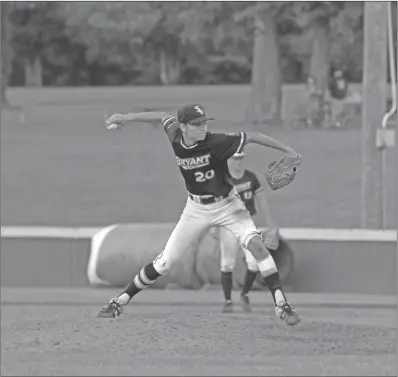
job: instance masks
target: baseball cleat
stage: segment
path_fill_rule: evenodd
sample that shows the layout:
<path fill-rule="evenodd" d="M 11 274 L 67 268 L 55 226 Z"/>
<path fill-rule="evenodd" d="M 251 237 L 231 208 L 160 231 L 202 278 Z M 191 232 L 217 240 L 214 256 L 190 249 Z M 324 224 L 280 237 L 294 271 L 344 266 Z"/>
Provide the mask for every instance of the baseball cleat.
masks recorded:
<path fill-rule="evenodd" d="M 241 294 L 240 296 L 240 300 L 244 311 L 247 312 L 251 312 L 251 306 L 249 298 L 247 294 Z"/>
<path fill-rule="evenodd" d="M 112 298 L 107 305 L 104 306 L 100 311 L 97 316 L 99 318 L 115 318 L 116 316 L 120 316 L 123 312 L 123 302 L 117 298 Z"/>
<path fill-rule="evenodd" d="M 284 303 L 278 304 L 275 308 L 275 312 L 276 316 L 280 318 L 281 321 L 286 323 L 287 325 L 292 326 L 298 325 L 301 321 L 300 317 L 298 315 L 294 306 L 285 302 Z"/>
<path fill-rule="evenodd" d="M 222 313 L 232 313 L 233 311 L 233 304 L 231 300 L 226 300 L 223 307 Z"/>

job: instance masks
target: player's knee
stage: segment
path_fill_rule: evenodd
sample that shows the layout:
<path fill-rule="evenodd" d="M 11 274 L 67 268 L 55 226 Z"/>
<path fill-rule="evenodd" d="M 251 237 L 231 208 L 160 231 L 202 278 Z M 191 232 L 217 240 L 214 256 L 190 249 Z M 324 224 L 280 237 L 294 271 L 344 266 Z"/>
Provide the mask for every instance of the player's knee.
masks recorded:
<path fill-rule="evenodd" d="M 224 253 L 222 249 L 221 255 L 220 266 L 221 273 L 222 272 L 232 272 L 235 266 L 235 258 L 236 260 L 235 254 L 231 253 L 231 250 L 229 250 L 229 253 L 226 253 L 224 249 Z"/>
<path fill-rule="evenodd" d="M 220 267 L 221 272 L 232 272 L 235 266 L 235 261 L 224 261 L 226 262 L 221 262 L 221 269 Z"/>
<path fill-rule="evenodd" d="M 167 275 L 169 272 L 171 268 L 173 262 L 171 259 L 164 256 L 163 252 L 154 260 L 153 265 L 156 271 L 161 275 Z"/>
<path fill-rule="evenodd" d="M 249 270 L 253 272 L 258 272 L 259 269 L 258 268 L 257 261 L 254 259 L 249 259 L 251 260 L 246 260 L 248 269 Z"/>
<path fill-rule="evenodd" d="M 253 272 L 258 272 L 258 264 L 257 260 L 253 257 L 252 253 L 250 252 L 245 251 L 245 258 L 248 270 L 252 271 Z"/>
<path fill-rule="evenodd" d="M 269 253 L 269 252 L 266 248 L 263 243 L 260 235 L 258 234 L 254 234 L 250 239 L 247 244 L 247 248 L 252 254 L 256 261 L 260 261 L 268 257 Z"/>

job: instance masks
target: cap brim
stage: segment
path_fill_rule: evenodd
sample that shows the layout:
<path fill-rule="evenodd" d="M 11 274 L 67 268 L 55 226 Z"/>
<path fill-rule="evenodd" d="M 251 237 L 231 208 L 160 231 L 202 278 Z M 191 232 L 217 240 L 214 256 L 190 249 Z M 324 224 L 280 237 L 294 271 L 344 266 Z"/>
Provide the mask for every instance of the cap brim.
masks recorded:
<path fill-rule="evenodd" d="M 211 120 L 215 120 L 215 118 L 213 117 L 209 117 L 204 115 L 204 116 L 199 117 L 194 119 L 194 120 L 187 122 L 190 124 L 195 124 L 205 121 Z"/>

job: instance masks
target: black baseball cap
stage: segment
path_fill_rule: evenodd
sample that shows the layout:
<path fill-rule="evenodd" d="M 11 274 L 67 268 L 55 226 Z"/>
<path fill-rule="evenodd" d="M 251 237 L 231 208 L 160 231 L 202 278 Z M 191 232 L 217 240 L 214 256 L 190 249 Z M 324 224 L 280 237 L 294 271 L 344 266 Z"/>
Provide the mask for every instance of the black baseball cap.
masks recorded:
<path fill-rule="evenodd" d="M 187 124 L 194 124 L 209 120 L 214 120 L 214 118 L 213 117 L 209 117 L 206 115 L 204 110 L 202 106 L 198 104 L 187 104 L 179 108 L 177 112 L 177 118 L 180 123 Z"/>

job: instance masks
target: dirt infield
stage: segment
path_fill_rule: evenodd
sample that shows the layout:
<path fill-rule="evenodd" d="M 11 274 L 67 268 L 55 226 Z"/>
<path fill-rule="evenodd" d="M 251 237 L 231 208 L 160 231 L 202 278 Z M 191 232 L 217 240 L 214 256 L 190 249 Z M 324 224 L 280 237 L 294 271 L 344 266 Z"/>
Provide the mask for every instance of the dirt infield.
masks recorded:
<path fill-rule="evenodd" d="M 234 314 L 220 314 L 221 291 L 175 291 L 153 290 L 137 297 L 136 303 L 128 306 L 124 315 L 114 321 L 94 318 L 98 310 L 114 291 L 106 290 L 44 290 L 2 289 L 2 358 L 1 375 L 216 375 L 396 375 L 396 339 L 394 298 L 365 303 L 358 298 L 348 305 L 349 297 L 342 296 L 339 306 L 337 296 L 323 297 L 323 303 L 329 302 L 329 307 L 323 306 L 319 296 L 290 294 L 304 320 L 298 328 L 287 329 L 274 319 L 271 304 L 262 292 L 252 292 L 253 312 L 245 315 L 237 304 Z"/>

